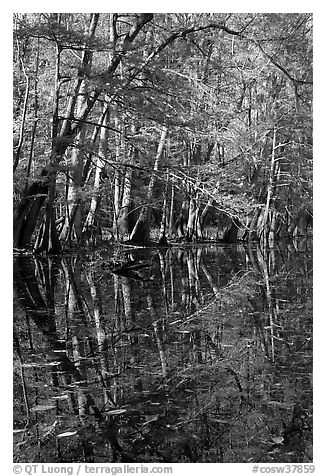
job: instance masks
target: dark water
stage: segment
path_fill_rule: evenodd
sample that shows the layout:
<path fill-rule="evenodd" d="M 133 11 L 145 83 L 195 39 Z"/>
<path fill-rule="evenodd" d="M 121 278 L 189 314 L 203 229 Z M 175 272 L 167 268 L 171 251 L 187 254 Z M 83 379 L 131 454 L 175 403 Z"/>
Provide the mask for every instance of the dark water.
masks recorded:
<path fill-rule="evenodd" d="M 214 246 L 173 249 L 104 250 L 84 256 L 68 255 L 61 258 L 36 258 L 29 256 L 14 256 L 14 461 L 19 462 L 264 462 L 311 462 L 312 458 L 312 261 L 308 244 L 304 243 L 299 249 L 289 245 L 268 251 L 240 246 Z"/>

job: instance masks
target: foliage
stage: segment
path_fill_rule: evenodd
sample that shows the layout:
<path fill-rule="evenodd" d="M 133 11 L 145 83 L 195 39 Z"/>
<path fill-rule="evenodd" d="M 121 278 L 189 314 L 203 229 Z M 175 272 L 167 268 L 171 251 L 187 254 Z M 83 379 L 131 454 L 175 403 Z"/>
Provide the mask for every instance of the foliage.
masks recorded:
<path fill-rule="evenodd" d="M 312 69 L 312 21 L 310 14 L 157 14 L 153 17 L 140 14 L 63 14 L 20 14 L 15 16 L 14 113 L 16 160 L 15 186 L 16 200 L 23 196 L 26 185 L 37 179 L 43 170 L 56 169 L 56 199 L 53 187 L 48 189 L 53 198 L 56 218 L 66 220 L 61 239 L 72 236 L 79 242 L 88 237 L 77 230 L 86 230 L 89 203 L 96 197 L 96 218 L 100 226 L 102 217 L 112 217 L 101 225 L 119 228 L 118 218 L 123 212 L 122 197 L 128 192 L 128 212 L 136 218 L 128 224 L 130 235 L 137 216 L 146 207 L 162 208 L 165 199 L 171 217 L 163 218 L 176 223 L 170 234 L 177 230 L 189 238 L 200 239 L 204 225 L 226 216 L 240 224 L 242 239 L 254 233 L 254 237 L 270 239 L 307 231 L 301 217 L 311 215 L 312 205 L 311 177 L 312 171 Z M 155 159 L 163 125 L 168 128 L 168 138 L 163 145 L 163 153 L 156 167 Z M 104 107 L 110 111 L 105 146 L 100 140 Z M 192 225 L 191 211 L 194 207 L 199 218 L 209 201 L 211 206 L 208 220 L 203 216 Z M 151 176 L 163 186 L 148 202 Z M 188 213 L 187 233 L 176 221 L 180 213 Z M 132 169 L 131 188 L 126 190 L 125 174 L 128 167 Z M 173 201 L 170 192 L 173 183 L 178 192 Z M 101 185 L 97 181 L 95 171 L 101 167 Z M 66 232 L 75 225 L 76 233 Z M 217 192 L 212 196 L 218 182 Z"/>

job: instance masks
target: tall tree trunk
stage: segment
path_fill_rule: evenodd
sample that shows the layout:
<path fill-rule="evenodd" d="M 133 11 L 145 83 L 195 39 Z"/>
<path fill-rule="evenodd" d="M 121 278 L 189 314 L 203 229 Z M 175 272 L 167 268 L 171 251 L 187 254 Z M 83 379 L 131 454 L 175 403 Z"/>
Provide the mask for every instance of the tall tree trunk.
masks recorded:
<path fill-rule="evenodd" d="M 117 241 L 119 241 L 118 216 L 119 217 L 121 202 L 120 197 L 121 199 L 121 173 L 117 166 L 114 172 L 114 184 L 113 207 L 113 233 Z M 118 164 L 120 161 L 120 135 L 118 130 L 119 124 L 117 113 L 115 115 L 115 130 L 116 128 L 115 137 L 115 159 Z"/>
<path fill-rule="evenodd" d="M 146 244 L 150 242 L 149 233 L 149 217 L 150 207 L 154 194 L 154 188 L 156 180 L 156 176 L 155 175 L 159 168 L 159 165 L 162 157 L 166 139 L 168 131 L 168 127 L 164 126 L 162 130 L 161 136 L 158 147 L 157 153 L 155 159 L 153 170 L 148 187 L 147 195 L 146 200 L 147 200 L 147 204 L 143 206 L 140 213 L 136 223 L 132 231 L 129 239 L 137 243 Z"/>
<path fill-rule="evenodd" d="M 118 222 L 118 231 L 117 233 L 120 241 L 125 241 L 129 240 L 130 227 L 129 226 L 129 216 L 131 201 L 131 194 L 132 174 L 132 170 L 129 166 L 125 171 L 123 185 L 123 191 L 121 204 L 121 208 L 119 213 Z"/>
<path fill-rule="evenodd" d="M 189 184 L 188 187 L 189 202 L 188 213 L 186 236 L 187 241 L 197 241 L 198 236 L 197 235 L 197 228 L 199 221 L 199 208 L 198 191 L 199 179 L 197 179 L 195 185 Z"/>
<path fill-rule="evenodd" d="M 83 233 L 87 233 L 89 231 L 92 233 L 97 231 L 95 229 L 97 220 L 96 217 L 97 210 L 101 199 L 100 182 L 100 176 L 102 171 L 105 166 L 105 161 L 107 152 L 108 138 L 108 131 L 107 126 L 109 122 L 109 110 L 108 106 L 105 106 L 104 117 L 101 129 L 100 134 L 99 150 L 95 168 L 94 189 L 93 194 L 91 200 L 90 209 L 86 218 L 83 230 Z"/>
<path fill-rule="evenodd" d="M 80 195 L 83 175 L 84 155 L 82 148 L 84 142 L 86 130 L 84 126 L 76 138 L 75 143 L 76 147 L 73 149 L 70 161 L 72 170 L 71 174 L 68 178 L 68 187 L 65 222 L 61 237 L 67 241 L 74 241 L 79 242 L 82 237 L 82 226 L 81 203 Z"/>
<path fill-rule="evenodd" d="M 197 209 L 197 201 L 195 196 L 190 196 L 189 200 L 188 217 L 187 226 L 186 237 L 187 241 L 196 241 L 196 220 L 198 212 Z M 198 192 L 194 192 L 195 194 Z"/>
<path fill-rule="evenodd" d="M 30 175 L 33 158 L 35 139 L 36 135 L 37 125 L 39 120 L 38 113 L 39 108 L 38 93 L 38 79 L 39 61 L 40 39 L 38 39 L 37 47 L 37 51 L 35 65 L 34 93 L 34 120 L 31 137 L 31 142 L 30 146 L 28 163 L 26 177 L 25 192 L 28 188 L 28 186 Z"/>
<path fill-rule="evenodd" d="M 213 194 L 210 194 L 209 198 L 203 210 L 200 215 L 197 226 L 197 237 L 200 241 L 203 237 L 203 234 L 205 223 L 206 218 L 208 213 L 212 207 L 217 193 L 219 188 L 219 182 L 217 182 L 212 193 Z"/>
<path fill-rule="evenodd" d="M 270 208 L 273 198 L 274 191 L 275 173 L 275 164 L 276 156 L 275 158 L 276 148 L 276 126 L 273 130 L 272 149 L 271 160 L 269 174 L 269 179 L 267 187 L 267 193 L 264 211 L 259 221 L 258 227 L 258 232 L 260 236 L 263 246 L 266 246 L 268 240 L 268 236 L 270 227 L 271 217 L 271 212 Z"/>
<path fill-rule="evenodd" d="M 82 183 L 83 175 L 84 155 L 83 148 L 86 132 L 86 126 L 82 123 L 79 131 L 75 138 L 71 159 L 72 170 L 71 179 L 68 183 L 68 189 L 66 215 L 65 222 L 62 233 L 62 238 L 68 241 L 74 241 L 79 242 L 82 237 L 82 223 L 80 194 Z M 79 76 L 75 84 L 75 90 L 77 94 L 73 94 L 68 104 L 68 109 L 69 113 L 65 116 L 69 118 L 74 111 L 77 117 L 82 117 L 83 111 L 87 108 L 89 93 L 84 77 L 90 74 L 93 56 L 93 51 L 88 46 L 90 40 L 94 38 L 95 33 L 99 17 L 98 14 L 91 14 L 89 27 L 86 32 L 87 38 L 81 60 L 81 66 Z"/>
<path fill-rule="evenodd" d="M 123 108 L 116 108 L 115 115 L 115 160 L 117 164 L 114 173 L 114 187 L 113 210 L 113 233 L 117 241 L 124 241 L 129 239 L 128 215 L 131 198 L 131 169 L 126 169 L 122 172 L 118 164 L 124 162 L 124 158 L 127 154 L 127 149 L 125 137 L 125 120 Z M 136 151 L 132 146 L 128 154 L 132 161 L 135 156 Z M 132 131 L 134 131 L 134 126 L 132 126 Z"/>
<path fill-rule="evenodd" d="M 123 183 L 121 183 L 122 191 L 121 203 L 121 207 L 119 211 L 117 222 L 117 229 L 115 233 L 119 241 L 128 241 L 130 236 L 130 212 L 131 200 L 132 178 L 132 168 L 127 166 L 124 172 Z M 119 161 L 120 159 L 120 154 L 124 157 L 127 149 L 124 138 L 124 119 L 123 124 L 122 134 L 119 152 Z M 132 145 L 129 150 L 129 160 L 132 162 L 136 160 L 138 155 L 137 149 Z M 136 126 L 132 125 L 132 132 L 135 133 L 135 127 Z"/>
<path fill-rule="evenodd" d="M 128 332 L 132 328 L 134 319 L 133 318 L 132 301 L 131 282 L 130 278 L 124 276 L 120 276 L 120 280 L 122 293 L 124 313 L 124 318 L 123 331 Z"/>
<path fill-rule="evenodd" d="M 21 67 L 26 80 L 26 86 L 24 99 L 22 116 L 18 143 L 16 151 L 14 153 L 14 158 L 13 173 L 16 170 L 19 163 L 20 155 L 24 139 L 25 129 L 25 121 L 26 119 L 28 102 L 30 89 L 30 79 L 26 72 L 25 66 L 22 58 L 20 56 Z M 18 45 L 18 52 L 19 50 L 19 43 Z"/>
<path fill-rule="evenodd" d="M 168 174 L 166 174 L 165 184 L 164 189 L 164 194 L 162 212 L 160 228 L 158 243 L 162 246 L 167 246 L 168 242 L 167 241 L 166 235 L 167 219 L 167 201 L 168 181 Z"/>
<path fill-rule="evenodd" d="M 181 205 L 181 209 L 179 213 L 179 215 L 174 226 L 176 228 L 178 237 L 180 238 L 184 237 L 186 233 L 187 219 L 188 214 L 189 202 L 186 198 L 184 198 Z"/>
<path fill-rule="evenodd" d="M 169 237 L 171 237 L 173 232 L 174 214 L 174 204 L 175 190 L 174 179 L 172 176 L 171 187 L 170 207 L 169 214 L 169 220 L 168 233 Z"/>

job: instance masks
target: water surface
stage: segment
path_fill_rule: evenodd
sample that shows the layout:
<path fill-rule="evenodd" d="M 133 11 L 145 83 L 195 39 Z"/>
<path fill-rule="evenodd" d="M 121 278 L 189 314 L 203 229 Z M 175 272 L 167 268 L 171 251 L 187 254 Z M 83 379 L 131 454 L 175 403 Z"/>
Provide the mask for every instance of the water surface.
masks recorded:
<path fill-rule="evenodd" d="M 263 252 L 257 247 L 215 245 L 164 249 L 108 249 L 80 256 L 46 257 L 14 256 L 14 461 L 19 462 L 227 462 L 311 462 L 312 458 L 312 262 L 308 244 L 304 243 L 299 249 L 289 245 Z"/>

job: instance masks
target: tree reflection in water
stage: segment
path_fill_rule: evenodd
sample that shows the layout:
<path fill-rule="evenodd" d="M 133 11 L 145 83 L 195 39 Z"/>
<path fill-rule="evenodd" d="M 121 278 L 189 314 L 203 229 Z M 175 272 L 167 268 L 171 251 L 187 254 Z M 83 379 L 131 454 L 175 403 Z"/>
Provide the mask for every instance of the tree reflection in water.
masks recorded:
<path fill-rule="evenodd" d="M 264 250 L 239 246 L 219 246 L 121 251 L 112 249 L 112 255 L 46 257 L 16 256 L 14 262 L 15 305 L 14 332 L 14 458 L 17 462 L 306 462 L 312 461 L 312 394 L 311 383 L 312 361 L 312 297 L 311 254 L 307 242 L 303 250 L 291 248 Z"/>

